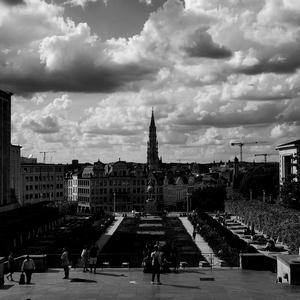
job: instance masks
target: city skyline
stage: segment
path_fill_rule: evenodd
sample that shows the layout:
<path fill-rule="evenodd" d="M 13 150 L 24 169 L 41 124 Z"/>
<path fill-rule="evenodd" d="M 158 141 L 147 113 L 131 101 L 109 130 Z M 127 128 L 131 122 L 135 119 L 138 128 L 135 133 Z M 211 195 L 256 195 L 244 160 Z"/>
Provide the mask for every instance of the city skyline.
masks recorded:
<path fill-rule="evenodd" d="M 265 158 L 254 155 L 264 153 L 274 153 L 277 145 L 299 139 L 300 93 L 299 23 L 300 9 L 293 0 L 240 1 L 224 0 L 205 1 L 199 0 L 97 0 L 16 0 L 12 1 L 4 0 L 0 2 L 0 89 L 12 92 L 12 144 L 22 145 L 22 156 L 34 155 L 42 163 L 44 151 L 56 151 L 47 157 L 54 163 L 70 163 L 73 158 L 83 162 L 124 160 L 146 163 L 148 132 L 153 107 L 157 131 L 158 153 L 164 162 L 208 162 L 232 159 L 240 153 L 239 146 L 231 146 L 231 142 L 267 142 L 243 147 L 243 160 L 261 162 Z M 278 161 L 277 156 L 271 156 L 268 161 Z"/>

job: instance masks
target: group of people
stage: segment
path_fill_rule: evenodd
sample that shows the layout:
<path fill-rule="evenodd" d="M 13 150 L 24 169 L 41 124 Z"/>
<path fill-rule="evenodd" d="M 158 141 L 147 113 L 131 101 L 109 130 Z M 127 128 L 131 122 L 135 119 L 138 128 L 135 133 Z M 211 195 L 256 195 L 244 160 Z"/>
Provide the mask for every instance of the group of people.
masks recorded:
<path fill-rule="evenodd" d="M 97 259 L 99 252 L 99 248 L 97 244 L 95 243 L 88 249 L 87 245 L 85 245 L 81 253 L 81 260 L 82 264 L 83 272 L 91 272 L 91 274 L 93 269 L 95 274 L 96 273 Z M 64 269 L 64 271 L 65 275 L 63 279 L 69 279 L 69 271 L 70 265 L 69 256 L 68 252 L 66 248 L 63 248 L 63 253 L 61 257 L 61 264 Z M 87 269 L 90 268 L 90 271 Z"/>
<path fill-rule="evenodd" d="M 98 253 L 99 253 L 99 248 L 97 244 L 93 244 L 91 248 L 90 249 L 85 245 L 82 251 L 81 256 L 82 264 L 83 268 L 83 272 L 87 272 L 89 271 L 88 268 L 90 265 L 90 271 L 91 273 L 93 268 L 94 269 L 94 273 L 96 273 L 96 269 Z"/>
<path fill-rule="evenodd" d="M 144 258 L 142 264 L 145 273 L 150 271 L 152 274 L 152 279 L 151 283 L 154 284 L 155 278 L 157 276 L 157 283 L 160 284 L 160 273 L 167 273 L 171 272 L 170 267 L 172 264 L 174 268 L 172 272 L 177 272 L 179 267 L 179 254 L 178 249 L 173 245 L 172 247 L 167 241 L 164 245 L 160 245 L 158 241 L 155 245 L 147 244 L 143 252 Z"/>
<path fill-rule="evenodd" d="M 31 259 L 29 255 L 28 254 L 22 264 L 21 269 L 21 273 L 22 271 L 21 279 L 24 275 L 23 274 L 24 272 L 26 277 L 26 282 L 28 284 L 32 283 L 31 282 L 32 273 L 34 272 L 35 268 L 35 264 L 33 260 Z M 7 280 L 14 281 L 13 276 L 14 270 L 15 272 L 14 263 L 14 256 L 12 251 L 10 251 L 8 258 L 8 272 L 6 276 Z M 20 279 L 20 284 L 24 284 L 23 279 L 21 281 Z"/>

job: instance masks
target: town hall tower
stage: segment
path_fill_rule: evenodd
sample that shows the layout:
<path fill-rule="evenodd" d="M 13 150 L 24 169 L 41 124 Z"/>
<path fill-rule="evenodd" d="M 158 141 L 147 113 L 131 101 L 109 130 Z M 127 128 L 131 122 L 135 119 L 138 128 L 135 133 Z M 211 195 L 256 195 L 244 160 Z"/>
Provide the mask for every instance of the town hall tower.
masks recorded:
<path fill-rule="evenodd" d="M 150 125 L 149 130 L 149 140 L 147 143 L 147 163 L 149 167 L 150 170 L 158 170 L 159 165 L 158 146 L 156 130 L 153 108 L 152 107 L 152 112 Z"/>

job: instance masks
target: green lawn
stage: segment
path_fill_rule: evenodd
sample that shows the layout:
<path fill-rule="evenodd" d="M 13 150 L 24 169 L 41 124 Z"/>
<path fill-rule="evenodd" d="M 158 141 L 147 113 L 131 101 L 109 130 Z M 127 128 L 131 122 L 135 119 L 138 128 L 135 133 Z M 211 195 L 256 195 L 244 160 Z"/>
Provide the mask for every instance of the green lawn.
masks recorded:
<path fill-rule="evenodd" d="M 195 244 L 178 217 L 169 218 L 149 217 L 140 219 L 128 218 L 124 219 L 118 228 L 104 247 L 100 253 L 101 261 L 109 261 L 111 265 L 120 265 L 125 261 L 129 261 L 132 268 L 133 267 L 141 267 L 141 263 L 143 259 L 143 249 L 147 243 L 154 244 L 158 241 L 162 245 L 166 242 L 178 248 L 180 255 L 180 261 L 186 261 L 190 267 L 195 267 L 199 265 L 199 261 L 204 259 L 201 254 L 201 252 Z"/>

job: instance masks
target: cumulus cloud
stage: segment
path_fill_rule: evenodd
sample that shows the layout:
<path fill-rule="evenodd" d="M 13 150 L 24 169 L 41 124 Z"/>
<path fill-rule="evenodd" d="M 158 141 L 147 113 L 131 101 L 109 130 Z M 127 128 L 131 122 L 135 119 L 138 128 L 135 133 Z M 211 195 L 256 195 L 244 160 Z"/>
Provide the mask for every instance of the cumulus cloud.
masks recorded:
<path fill-rule="evenodd" d="M 72 6 L 81 6 L 83 8 L 90 2 L 95 2 L 98 0 L 68 0 L 64 3 L 66 4 L 70 4 Z"/>
<path fill-rule="evenodd" d="M 26 5 L 0 5 L 0 76 L 2 84 L 17 95 L 29 96 L 31 105 L 39 105 L 25 115 L 20 112 L 13 116 L 17 129 L 26 131 L 22 138 L 17 132 L 13 139 L 30 139 L 30 133 L 37 134 L 43 142 L 76 145 L 83 158 L 93 152 L 84 153 L 83 148 L 87 145 L 92 148 L 102 148 L 101 155 L 117 155 L 118 151 L 132 151 L 132 161 L 136 156 L 142 159 L 143 155 L 138 153 L 135 145 L 141 145 L 145 152 L 151 107 L 155 108 L 156 125 L 162 155 L 176 157 L 184 155 L 189 159 L 214 156 L 224 152 L 224 157 L 234 155 L 228 138 L 264 140 L 272 138 L 275 145 L 285 138 L 295 136 L 299 127 L 300 108 L 299 104 L 300 90 L 299 25 L 300 9 L 295 1 L 289 0 L 260 1 L 214 0 L 209 1 L 199 0 L 166 0 L 163 7 L 150 14 L 140 33 L 133 36 L 102 40 L 89 22 L 76 22 L 66 16 L 67 7 L 36 0 L 26 0 Z M 70 122 L 68 111 L 75 106 L 70 93 L 81 93 L 83 99 L 89 99 L 89 95 L 101 94 L 101 99 L 85 104 L 80 101 L 80 109 Z M 68 4 L 86 6 L 88 0 L 70 0 Z M 48 102 L 50 92 L 64 93 Z M 140 0 L 149 5 L 152 1 Z"/>
<path fill-rule="evenodd" d="M 25 118 L 24 120 L 24 124 L 23 126 L 28 128 L 34 132 L 39 133 L 45 134 L 46 133 L 54 133 L 59 131 L 60 130 L 60 126 L 58 125 L 58 121 L 55 115 L 41 116 L 36 115 L 31 118 Z"/>
<path fill-rule="evenodd" d="M 221 46 L 214 42 L 210 34 L 208 33 L 207 32 L 207 28 L 201 28 L 197 30 L 196 30 L 193 35 L 191 35 L 187 41 L 190 44 L 183 49 L 192 57 L 217 58 L 216 59 L 224 58 L 230 58 L 232 54 L 231 50 L 224 46 Z"/>

